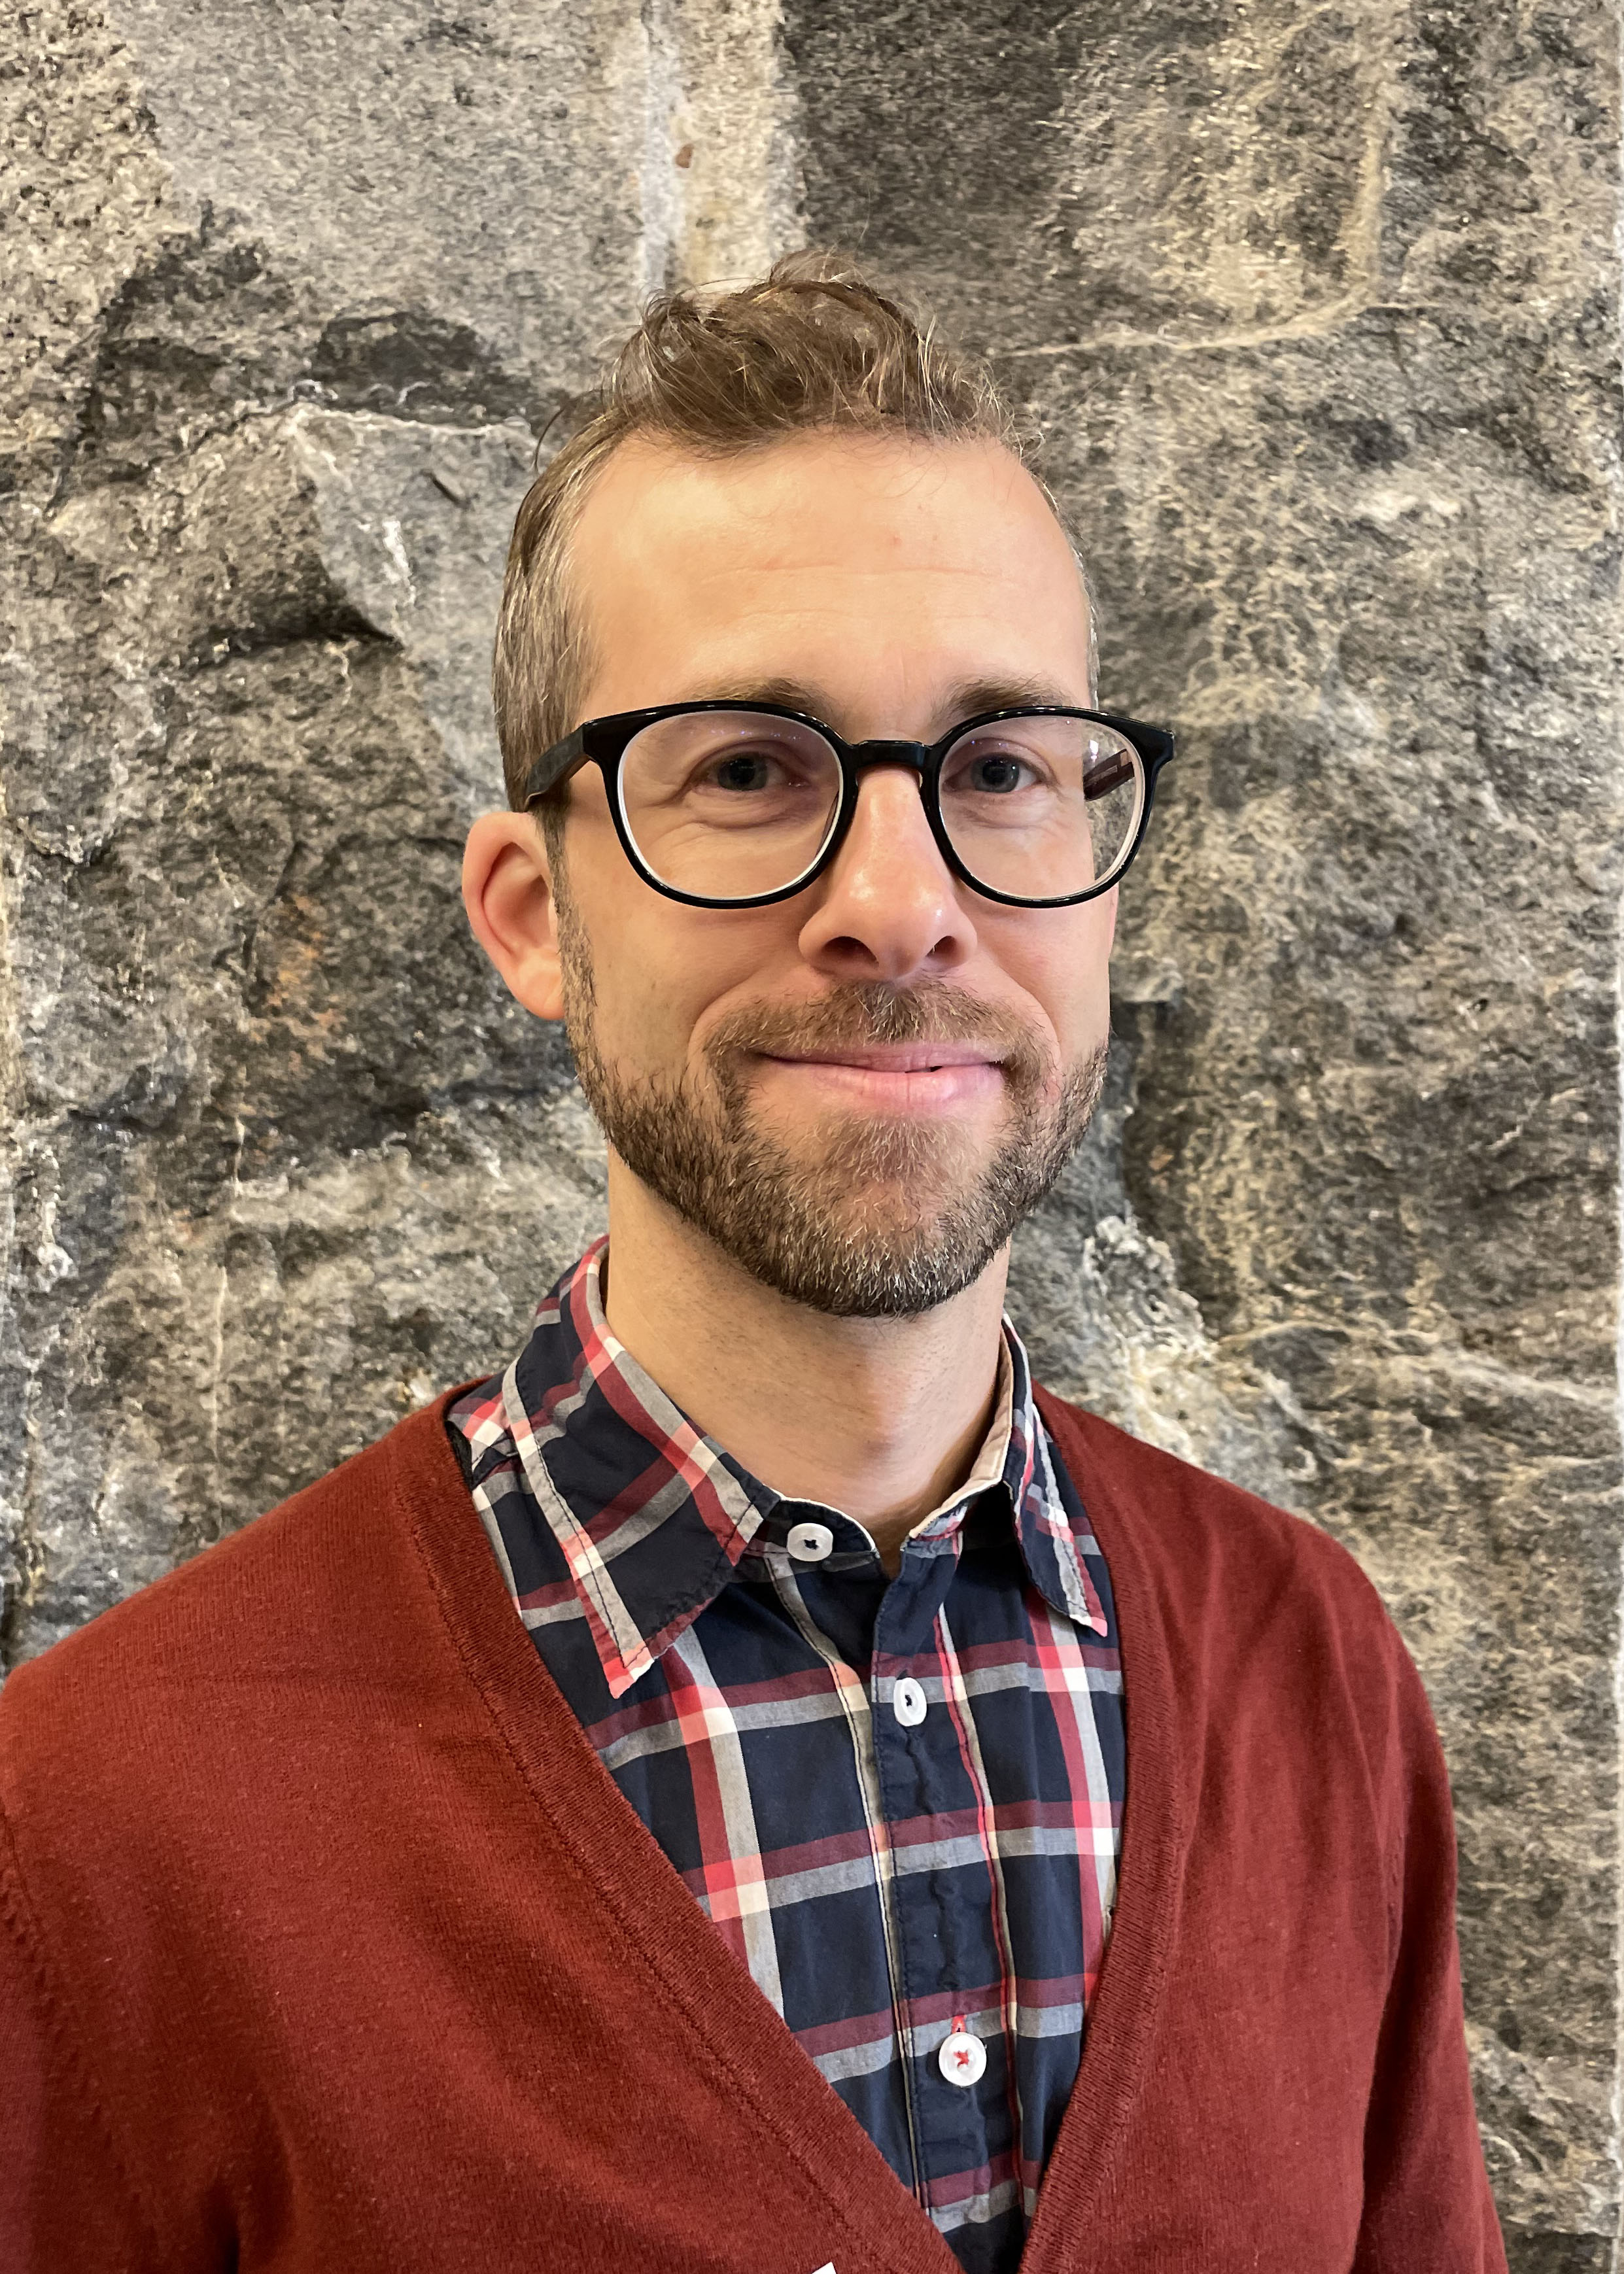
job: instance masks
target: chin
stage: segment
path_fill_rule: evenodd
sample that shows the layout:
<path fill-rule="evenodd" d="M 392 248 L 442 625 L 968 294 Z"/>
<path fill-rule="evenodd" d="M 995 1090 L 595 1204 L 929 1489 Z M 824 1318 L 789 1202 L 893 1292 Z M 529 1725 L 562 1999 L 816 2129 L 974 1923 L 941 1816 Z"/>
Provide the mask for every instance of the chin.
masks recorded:
<path fill-rule="evenodd" d="M 882 1195 L 901 1195 L 920 1208 L 921 1184 L 929 1182 L 939 1205 L 949 1205 L 956 1193 L 987 1172 L 996 1141 L 963 1118 L 900 1116 L 826 1118 L 785 1146 L 786 1155 L 807 1178 L 827 1178 L 833 1187 L 872 1196 L 877 1205 Z"/>

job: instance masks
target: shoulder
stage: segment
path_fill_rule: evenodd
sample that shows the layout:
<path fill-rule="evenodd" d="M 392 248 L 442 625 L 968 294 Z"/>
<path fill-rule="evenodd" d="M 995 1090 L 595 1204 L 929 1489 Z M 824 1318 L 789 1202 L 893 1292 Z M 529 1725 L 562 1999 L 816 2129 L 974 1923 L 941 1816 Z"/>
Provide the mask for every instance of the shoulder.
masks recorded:
<path fill-rule="evenodd" d="M 1399 1724 L 1429 1718 L 1413 1665 L 1376 1589 L 1350 1552 L 1316 1525 L 1127 1433 L 1091 1413 L 1041 1392 L 1040 1408 L 1105 1555 L 1120 1612 L 1125 1656 L 1138 1639 L 1140 1660 L 1159 1658 L 1186 1699 L 1196 1671 L 1201 1693 L 1230 1705 L 1249 1698 L 1273 1710 L 1323 1714 L 1327 1699 L 1339 1699 L 1366 1729 L 1396 1736 Z"/>
<path fill-rule="evenodd" d="M 403 1600 L 412 1592 L 412 1555 L 399 1513 L 402 1477 L 438 1460 L 456 1475 L 436 1403 L 340 1467 L 15 1669 L 0 1690 L 0 1803 L 13 1811 L 51 1798 L 51 1814 L 70 1793 L 90 1799 L 106 1781 L 154 1778 L 205 1753 L 221 1761 L 250 1750 L 274 1709 L 268 1703 L 388 1679 L 399 1652 Z"/>
<path fill-rule="evenodd" d="M 1289 1569 L 1310 1583 L 1347 1591 L 1354 1602 L 1380 1608 L 1373 1592 L 1353 1556 L 1320 1527 L 1230 1481 L 1135 1436 L 1083 1408 L 1039 1390 L 1039 1405 L 1046 1425 L 1085 1502 L 1109 1502 L 1118 1518 L 1131 1526 L 1138 1546 L 1155 1561 L 1172 1559 L 1187 1570 L 1192 1555 L 1205 1572 L 1211 1563 L 1236 1564 L 1258 1570 L 1266 1580 Z"/>

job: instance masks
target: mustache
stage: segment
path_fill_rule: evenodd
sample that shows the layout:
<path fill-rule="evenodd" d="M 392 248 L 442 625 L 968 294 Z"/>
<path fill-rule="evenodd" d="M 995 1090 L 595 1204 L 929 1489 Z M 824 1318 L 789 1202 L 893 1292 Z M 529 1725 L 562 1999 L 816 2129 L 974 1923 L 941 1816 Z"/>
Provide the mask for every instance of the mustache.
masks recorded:
<path fill-rule="evenodd" d="M 1040 1084 L 1048 1070 L 1048 1057 L 1030 1026 L 1007 1007 L 983 1000 L 943 982 L 928 982 L 903 989 L 885 982 L 841 983 L 808 1003 L 746 1005 L 718 1020 L 704 1040 L 704 1056 L 716 1070 L 745 1054 L 784 1055 L 799 1050 L 939 1042 L 972 1043 L 996 1057 L 1009 1079 L 1019 1088 Z"/>

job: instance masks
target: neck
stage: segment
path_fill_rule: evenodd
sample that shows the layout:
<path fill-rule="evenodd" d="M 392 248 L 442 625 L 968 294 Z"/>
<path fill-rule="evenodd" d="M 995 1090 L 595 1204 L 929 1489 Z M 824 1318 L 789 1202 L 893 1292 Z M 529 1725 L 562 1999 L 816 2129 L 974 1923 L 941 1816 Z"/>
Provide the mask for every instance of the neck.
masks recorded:
<path fill-rule="evenodd" d="M 893 1572 L 906 1533 L 944 1499 L 970 1471 L 989 1422 L 996 1382 L 1007 1249 L 961 1294 L 917 1318 L 836 1319 L 790 1301 L 753 1278 L 648 1191 L 611 1153 L 609 1187 L 610 1252 L 606 1314 L 611 1330 L 695 1425 L 780 1495 L 824 1503 L 862 1522 Z"/>

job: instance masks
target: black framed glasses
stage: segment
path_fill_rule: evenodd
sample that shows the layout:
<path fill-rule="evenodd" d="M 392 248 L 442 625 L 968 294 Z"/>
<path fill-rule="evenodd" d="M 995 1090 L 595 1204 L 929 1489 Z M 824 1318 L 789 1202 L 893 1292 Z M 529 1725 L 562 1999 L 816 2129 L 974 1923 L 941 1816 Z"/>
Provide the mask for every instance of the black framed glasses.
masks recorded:
<path fill-rule="evenodd" d="M 1041 908 L 1075 905 L 1104 892 L 1124 875 L 1144 838 L 1158 772 L 1175 754 L 1171 734 L 1118 715 L 1057 707 L 1008 708 L 968 719 L 934 744 L 879 739 L 850 744 L 816 718 L 768 704 L 719 700 L 666 705 L 588 720 L 538 760 L 524 802 L 529 809 L 586 762 L 601 767 L 619 839 L 631 863 L 651 887 L 674 900 L 702 907 L 758 907 L 788 898 L 809 885 L 832 862 L 854 816 L 863 770 L 897 764 L 914 771 L 935 840 L 952 874 L 981 895 L 1007 905 Z"/>

